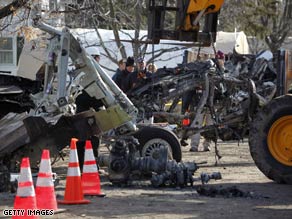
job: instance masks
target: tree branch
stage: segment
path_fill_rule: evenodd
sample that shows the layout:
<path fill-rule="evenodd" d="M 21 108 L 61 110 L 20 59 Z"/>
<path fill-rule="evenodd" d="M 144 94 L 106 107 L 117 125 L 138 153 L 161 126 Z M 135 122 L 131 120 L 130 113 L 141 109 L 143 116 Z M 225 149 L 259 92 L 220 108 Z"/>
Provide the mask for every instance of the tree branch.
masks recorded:
<path fill-rule="evenodd" d="M 115 21 L 112 22 L 112 27 L 113 31 L 117 46 L 119 49 L 122 56 L 122 58 L 126 58 L 127 57 L 127 53 L 126 53 L 124 45 L 121 43 L 117 25 Z M 116 18 L 115 17 L 115 11 L 114 9 L 112 0 L 109 0 L 110 10 L 110 14 L 112 19 Z"/>
<path fill-rule="evenodd" d="M 112 55 L 109 51 L 107 47 L 105 45 L 101 35 L 97 27 L 95 25 L 95 30 L 100 41 L 100 44 L 104 50 L 106 54 L 108 59 L 109 59 L 113 62 L 117 64 L 117 58 L 112 57 Z"/>
<path fill-rule="evenodd" d="M 22 7 L 26 5 L 25 4 L 30 0 L 14 0 L 13 2 L 0 9 L 0 19 L 1 19 L 8 16 L 12 14 L 17 10 Z"/>
<path fill-rule="evenodd" d="M 152 63 L 154 59 L 156 59 L 163 54 L 167 52 L 179 51 L 180 50 L 184 50 L 188 47 L 180 47 L 182 48 L 176 47 L 172 47 L 174 48 L 165 49 L 161 49 L 154 51 L 155 56 L 154 54 L 147 62 L 148 63 Z M 150 53 L 145 53 L 147 54 L 151 54 L 152 52 Z"/>

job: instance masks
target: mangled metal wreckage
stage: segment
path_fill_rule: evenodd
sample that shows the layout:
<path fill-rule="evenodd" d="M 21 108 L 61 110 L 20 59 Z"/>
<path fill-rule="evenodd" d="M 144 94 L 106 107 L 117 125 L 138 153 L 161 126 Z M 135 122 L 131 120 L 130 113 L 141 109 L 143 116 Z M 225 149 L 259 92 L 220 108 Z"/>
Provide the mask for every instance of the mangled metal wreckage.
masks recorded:
<path fill-rule="evenodd" d="M 44 86 L 35 85 L 28 88 L 22 88 L 25 92 L 14 92 L 16 105 L 13 111 L 18 112 L 5 115 L 0 121 L 0 139 L 2 143 L 0 149 L 1 162 L 11 170 L 15 170 L 21 157 L 29 156 L 33 166 L 38 165 L 42 148 L 49 148 L 53 156 L 58 156 L 60 151 L 69 144 L 71 138 L 76 137 L 82 141 L 89 139 L 101 138 L 110 145 L 110 156 L 100 156 L 100 163 L 108 166 L 110 180 L 115 183 L 125 183 L 130 180 L 132 172 L 153 173 L 152 178 L 153 185 L 158 186 L 165 184 L 172 184 L 182 186 L 191 183 L 195 180 L 192 176 L 198 167 L 194 162 L 181 163 L 181 148 L 177 137 L 171 131 L 157 126 L 141 125 L 137 122 L 153 115 L 178 121 L 185 116 L 171 113 L 183 93 L 196 89 L 203 90 L 194 112 L 190 114 L 193 121 L 191 126 L 184 130 L 186 137 L 199 132 L 215 141 L 219 138 L 225 140 L 242 138 L 248 131 L 248 124 L 258 107 L 270 101 L 275 94 L 275 72 L 272 67 L 267 61 L 250 56 L 242 56 L 234 57 L 233 63 L 223 72 L 215 60 L 201 61 L 186 64 L 170 69 L 161 69 L 151 78 L 145 81 L 128 94 L 131 100 L 120 90 L 102 68 L 90 57 L 65 27 L 61 32 L 40 21 L 40 17 L 36 15 L 34 21 L 35 26 L 51 34 L 48 57 L 44 79 Z M 211 115 L 212 123 L 203 127 L 198 123 L 199 117 L 203 112 Z M 29 99 L 25 107 L 17 102 L 21 96 Z M 74 71 L 68 71 L 69 56 L 75 67 Z M 6 93 L 1 101 L 6 104 L 12 99 Z M 173 104 L 166 113 L 165 104 L 171 100 Z M 200 178 L 209 180 L 213 177 L 208 175 Z M 175 160 L 168 160 L 169 156 Z M 137 156 L 137 151 L 142 157 Z M 221 178 L 215 174 L 215 178 Z"/>
<path fill-rule="evenodd" d="M 219 138 L 224 141 L 229 140 L 240 140 L 248 135 L 249 127 L 249 123 L 259 108 L 267 104 L 276 94 L 277 89 L 276 82 L 276 72 L 272 60 L 267 60 L 263 58 L 259 58 L 255 55 L 241 55 L 234 52 L 231 60 L 225 63 L 225 69 L 221 69 L 216 59 L 212 59 L 204 61 L 197 61 L 180 65 L 175 68 L 167 68 L 159 69 L 157 73 L 129 92 L 129 96 L 134 104 L 139 107 L 140 119 L 153 116 L 160 120 L 172 122 L 181 123 L 182 119 L 188 117 L 192 121 L 190 127 L 182 127 L 183 137 L 187 138 L 197 132 L 201 132 L 202 135 L 216 142 Z M 198 90 L 196 99 L 191 111 L 184 116 L 174 112 L 179 101 L 186 92 Z M 207 123 L 202 121 L 207 115 L 211 118 Z M 170 107 L 165 107 L 167 103 L 172 103 Z"/>
<path fill-rule="evenodd" d="M 23 87 L 19 91 L 18 97 L 29 97 L 30 106 L 26 108 L 17 102 L 17 96 L 9 96 L 7 91 L 1 97 L 6 104 L 12 99 L 17 103 L 14 107 L 8 106 L 16 113 L 7 113 L 0 121 L 0 138 L 2 143 L 0 148 L 1 166 L 5 166 L 11 171 L 18 170 L 21 157 L 26 156 L 30 157 L 32 167 L 36 167 L 40 159 L 41 151 L 45 148 L 50 149 L 52 156 L 58 156 L 60 151 L 69 144 L 71 137 L 79 138 L 81 144 L 84 140 L 92 139 L 95 144 L 102 135 L 103 140 L 108 143 L 110 150 L 109 156 L 100 157 L 101 162 L 108 166 L 110 180 L 114 183 L 125 183 L 130 180 L 133 172 L 156 173 L 152 181 L 157 186 L 164 184 L 186 185 L 193 182 L 193 174 L 198 168 L 194 162 L 180 163 L 181 157 L 181 151 L 180 144 L 176 136 L 169 130 L 156 126 L 143 126 L 137 124 L 137 109 L 124 93 L 119 89 L 107 74 L 92 57 L 88 55 L 77 40 L 70 33 L 66 28 L 60 31 L 42 22 L 37 14 L 34 17 L 34 25 L 50 34 L 48 58 L 45 70 L 43 87 L 32 90 Z M 73 71 L 68 71 L 69 56 L 75 67 Z M 169 156 L 176 160 L 168 160 Z M 203 178 L 209 180 L 212 176 Z M 10 86 L 14 86 L 13 81 Z"/>

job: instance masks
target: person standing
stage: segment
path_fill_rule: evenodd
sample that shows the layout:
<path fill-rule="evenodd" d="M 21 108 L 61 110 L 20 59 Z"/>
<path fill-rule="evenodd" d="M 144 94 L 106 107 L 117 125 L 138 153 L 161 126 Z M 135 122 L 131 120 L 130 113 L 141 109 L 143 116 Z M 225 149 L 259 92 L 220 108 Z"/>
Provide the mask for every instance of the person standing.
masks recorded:
<path fill-rule="evenodd" d="M 218 50 L 216 54 L 216 59 L 218 60 L 218 64 L 221 71 L 224 72 L 225 69 L 224 65 L 225 59 L 225 54 L 220 50 Z"/>
<path fill-rule="evenodd" d="M 88 47 L 85 49 L 88 54 L 92 56 L 97 63 L 101 62 L 100 61 L 100 52 L 98 48 L 96 47 Z"/>
<path fill-rule="evenodd" d="M 120 59 L 122 60 L 119 60 L 118 64 L 118 68 L 117 68 L 115 73 L 112 77 L 112 80 L 116 83 L 117 78 L 120 77 L 121 73 L 122 75 L 122 71 L 124 71 L 126 67 L 126 60 L 124 59 Z"/>
<path fill-rule="evenodd" d="M 194 120 L 192 123 L 187 125 L 193 127 L 195 124 L 200 128 L 205 125 L 211 123 L 211 120 L 210 115 L 203 111 L 199 112 L 197 111 L 196 107 L 199 105 L 200 99 L 202 95 L 202 91 L 200 88 L 196 88 L 198 89 L 191 90 L 184 93 L 182 97 L 182 112 L 181 110 L 182 115 L 185 115 L 187 111 L 188 112 L 196 112 L 197 121 L 194 124 Z M 201 140 L 201 133 L 197 133 L 191 136 L 190 135 L 191 141 L 191 145 L 190 152 L 206 151 L 210 151 L 211 140 L 203 137 L 203 142 L 204 143 L 200 144 Z M 180 142 L 182 146 L 187 146 L 188 144 L 186 141 L 185 134 L 187 134 L 183 132 L 181 141 Z M 203 150 L 199 150 L 202 146 Z"/>
<path fill-rule="evenodd" d="M 119 88 L 125 93 L 129 90 L 128 80 L 128 76 L 134 72 L 134 70 L 135 62 L 133 57 L 129 56 L 125 64 L 125 69 L 121 71 L 121 74 L 116 75 L 115 81 Z"/>
<path fill-rule="evenodd" d="M 143 58 L 138 58 L 137 61 L 138 64 L 137 71 L 132 73 L 133 74 L 128 75 L 127 82 L 127 91 L 128 91 L 137 86 L 138 84 L 143 83 L 144 80 L 151 77 L 151 73 L 150 73 L 147 71 L 145 62 Z"/>
<path fill-rule="evenodd" d="M 145 59 L 141 57 L 137 59 L 138 67 L 137 68 L 138 72 L 142 71 L 146 71 L 146 64 L 144 60 Z"/>
<path fill-rule="evenodd" d="M 150 63 L 149 65 L 148 63 L 147 70 L 148 72 L 152 73 L 156 73 L 157 69 L 156 65 L 152 63 Z"/>

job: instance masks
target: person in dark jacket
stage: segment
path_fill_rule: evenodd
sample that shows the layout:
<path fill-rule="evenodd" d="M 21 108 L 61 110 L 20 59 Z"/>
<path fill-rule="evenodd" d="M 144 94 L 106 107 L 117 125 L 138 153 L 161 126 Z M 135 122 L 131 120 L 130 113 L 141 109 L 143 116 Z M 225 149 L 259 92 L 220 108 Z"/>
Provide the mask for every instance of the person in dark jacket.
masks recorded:
<path fill-rule="evenodd" d="M 112 80 L 117 83 L 116 81 L 118 76 L 119 78 L 120 76 L 121 75 L 123 70 L 125 70 L 126 65 L 126 61 L 125 59 L 121 59 L 120 61 L 119 59 L 118 66 L 118 67 L 115 73 L 112 77 Z"/>
<path fill-rule="evenodd" d="M 116 74 L 115 81 L 116 83 L 122 91 L 126 93 L 127 92 L 129 88 L 128 87 L 127 79 L 128 75 L 130 75 L 134 70 L 135 62 L 133 57 L 128 57 L 126 62 L 126 66 L 124 70 L 120 72 L 122 73 L 117 75 Z"/>
<path fill-rule="evenodd" d="M 132 73 L 127 76 L 127 92 L 133 88 L 137 86 L 147 79 L 151 77 L 152 75 L 151 73 L 147 71 L 144 59 L 143 58 L 139 58 L 137 61 L 138 65 L 138 71 Z"/>

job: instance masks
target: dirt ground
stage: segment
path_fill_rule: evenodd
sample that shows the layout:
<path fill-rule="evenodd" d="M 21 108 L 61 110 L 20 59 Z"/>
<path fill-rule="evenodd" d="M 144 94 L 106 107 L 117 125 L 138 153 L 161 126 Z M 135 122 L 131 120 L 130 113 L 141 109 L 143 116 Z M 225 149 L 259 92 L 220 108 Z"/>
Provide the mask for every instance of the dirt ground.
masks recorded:
<path fill-rule="evenodd" d="M 59 205 L 59 208 L 64 208 L 68 211 L 47 218 L 129 218 L 197 218 L 208 219 L 212 218 L 216 219 L 235 218 L 255 218 L 259 219 L 274 218 L 292 218 L 292 185 L 281 185 L 273 182 L 265 177 L 257 168 L 254 164 L 249 152 L 248 143 L 241 143 L 239 144 L 235 143 L 220 143 L 219 148 L 223 157 L 217 166 L 215 166 L 215 160 L 214 149 L 210 152 L 188 152 L 188 147 L 183 147 L 183 160 L 201 162 L 207 161 L 207 164 L 202 164 L 200 168 L 195 174 L 199 176 L 201 172 L 211 173 L 217 171 L 221 172 L 223 179 L 215 181 L 210 181 L 209 184 L 202 187 L 200 182 L 196 182 L 194 186 L 181 189 L 175 188 L 152 188 L 148 182 L 136 183 L 133 186 L 121 187 L 112 186 L 105 176 L 101 176 L 102 184 L 102 190 L 107 196 L 103 198 L 95 197 L 87 197 L 92 202 L 87 205 Z M 59 199 L 63 197 L 67 164 L 66 162 L 60 162 L 52 168 L 59 176 L 61 180 L 59 184 L 56 188 L 56 192 Z M 3 214 L 3 209 L 12 208 L 13 204 L 14 194 L 1 193 L 0 196 L 0 203 L 1 217 Z M 200 195 L 198 191 L 206 192 Z"/>

